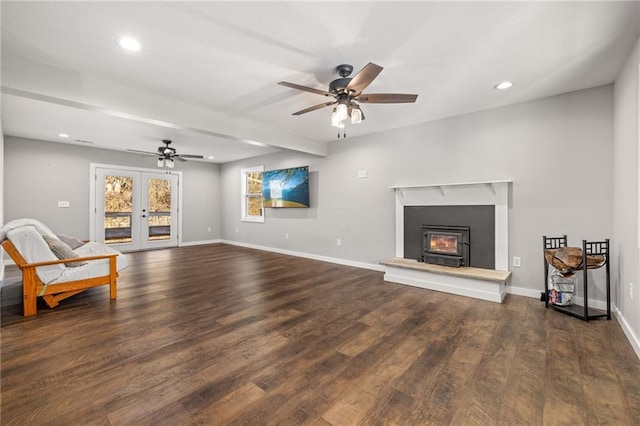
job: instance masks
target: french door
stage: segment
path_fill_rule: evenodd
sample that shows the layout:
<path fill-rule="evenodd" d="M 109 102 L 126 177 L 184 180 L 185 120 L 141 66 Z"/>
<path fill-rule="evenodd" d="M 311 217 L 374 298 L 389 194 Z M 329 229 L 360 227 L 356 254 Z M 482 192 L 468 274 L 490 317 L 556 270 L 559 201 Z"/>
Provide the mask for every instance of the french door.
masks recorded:
<path fill-rule="evenodd" d="M 95 204 L 94 237 L 96 241 L 103 242 L 120 251 L 131 251 L 156 248 L 174 247 L 178 245 L 178 189 L 179 175 L 144 171 L 95 167 Z"/>

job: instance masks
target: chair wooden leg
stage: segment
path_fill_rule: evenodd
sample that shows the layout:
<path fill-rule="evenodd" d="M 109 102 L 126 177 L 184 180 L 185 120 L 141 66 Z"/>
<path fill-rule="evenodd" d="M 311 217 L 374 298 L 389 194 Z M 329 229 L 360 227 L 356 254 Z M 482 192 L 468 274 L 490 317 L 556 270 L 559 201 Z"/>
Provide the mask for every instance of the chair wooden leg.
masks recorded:
<path fill-rule="evenodd" d="M 77 289 L 79 290 L 68 291 L 59 293 L 54 295 L 52 294 L 44 295 L 42 296 L 45 301 L 50 308 L 54 308 L 54 307 L 58 306 L 59 302 L 60 301 L 80 293 L 87 289 Z"/>
<path fill-rule="evenodd" d="M 117 298 L 117 294 L 116 279 L 118 274 L 116 267 L 116 256 L 109 258 L 110 276 L 109 274 L 110 297 L 111 300 L 115 300 Z"/>
<path fill-rule="evenodd" d="M 53 295 L 49 294 L 50 295 L 43 295 L 42 297 L 43 299 L 49 307 L 49 308 L 53 308 L 57 306 L 58 306 L 59 302 L 58 301 Z"/>
<path fill-rule="evenodd" d="M 35 268 L 23 268 L 23 316 L 31 316 L 36 315 L 37 311 L 37 302 L 36 285 Z"/>

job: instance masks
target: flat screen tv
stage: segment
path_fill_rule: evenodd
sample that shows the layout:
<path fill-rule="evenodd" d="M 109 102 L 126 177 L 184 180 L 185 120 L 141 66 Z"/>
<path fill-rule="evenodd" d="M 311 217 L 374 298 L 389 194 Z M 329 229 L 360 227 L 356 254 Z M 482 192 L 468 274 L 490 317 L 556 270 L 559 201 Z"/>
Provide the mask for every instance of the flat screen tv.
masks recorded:
<path fill-rule="evenodd" d="M 262 175 L 262 192 L 264 207 L 271 208 L 307 208 L 310 206 L 309 199 L 309 177 L 308 166 L 299 167 L 268 171 L 264 171 Z"/>

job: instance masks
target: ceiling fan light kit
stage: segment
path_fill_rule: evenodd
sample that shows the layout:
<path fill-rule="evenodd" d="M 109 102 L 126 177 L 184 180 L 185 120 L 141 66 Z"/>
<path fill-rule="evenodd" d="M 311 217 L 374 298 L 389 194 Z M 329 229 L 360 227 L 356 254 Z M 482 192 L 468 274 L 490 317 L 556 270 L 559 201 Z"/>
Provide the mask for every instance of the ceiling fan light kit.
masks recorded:
<path fill-rule="evenodd" d="M 348 117 L 348 109 L 346 104 L 344 103 L 340 103 L 336 108 L 336 119 L 341 122 L 347 119 Z"/>
<path fill-rule="evenodd" d="M 384 68 L 373 63 L 369 63 L 353 77 L 349 77 L 353 70 L 353 66 L 346 64 L 338 65 L 334 71 L 341 77 L 334 80 L 329 84 L 329 90 L 325 91 L 309 87 L 283 81 L 278 84 L 295 89 L 334 98 L 334 102 L 328 102 L 313 106 L 294 113 L 291 115 L 301 115 L 315 110 L 334 105 L 331 116 L 331 125 L 343 130 L 349 118 L 352 124 L 360 124 L 365 118 L 359 104 L 364 103 L 414 103 L 417 98 L 418 94 L 395 94 L 391 93 L 377 94 L 366 94 L 362 93 L 380 73 Z"/>
<path fill-rule="evenodd" d="M 351 123 L 353 124 L 357 124 L 361 123 L 362 119 L 362 112 L 359 107 L 360 106 L 355 106 L 351 112 Z"/>
<path fill-rule="evenodd" d="M 169 169 L 173 169 L 175 164 L 174 163 L 173 159 L 166 159 L 162 157 L 159 157 L 158 159 L 157 166 L 161 168 L 165 167 L 165 166 Z"/>
<path fill-rule="evenodd" d="M 336 108 L 333 108 L 333 110 L 331 116 L 331 123 L 333 127 L 338 127 L 339 122 Z"/>

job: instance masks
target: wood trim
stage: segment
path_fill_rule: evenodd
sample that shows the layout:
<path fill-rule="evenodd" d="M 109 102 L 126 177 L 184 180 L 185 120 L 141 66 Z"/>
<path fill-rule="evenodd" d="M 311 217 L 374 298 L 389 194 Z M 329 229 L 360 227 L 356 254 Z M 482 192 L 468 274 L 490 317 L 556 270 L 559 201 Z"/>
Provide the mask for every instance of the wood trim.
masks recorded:
<path fill-rule="evenodd" d="M 12 259 L 17 266 L 21 268 L 27 264 L 26 260 L 22 257 L 13 244 L 6 238 L 2 243 L 3 248 Z"/>
<path fill-rule="evenodd" d="M 36 267 L 67 263 L 70 263 L 84 261 L 98 260 L 105 259 L 118 256 L 117 252 L 116 253 L 108 254 L 100 255 L 79 257 L 47 261 L 31 263 L 27 263 L 22 266 L 26 267 Z"/>
<path fill-rule="evenodd" d="M 416 260 L 400 258 L 392 258 L 379 262 L 383 265 L 429 272 L 438 274 L 458 276 L 474 279 L 486 280 L 498 282 L 506 282 L 511 275 L 511 271 L 493 270 L 481 268 L 469 267 L 458 267 L 460 268 L 417 262 Z"/>

